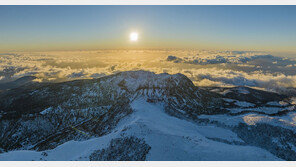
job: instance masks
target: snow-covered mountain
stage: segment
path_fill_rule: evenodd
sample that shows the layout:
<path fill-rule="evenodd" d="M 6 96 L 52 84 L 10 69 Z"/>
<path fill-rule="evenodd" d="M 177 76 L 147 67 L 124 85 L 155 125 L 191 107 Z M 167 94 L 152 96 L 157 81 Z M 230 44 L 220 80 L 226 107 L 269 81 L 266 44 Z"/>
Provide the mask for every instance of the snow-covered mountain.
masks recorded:
<path fill-rule="evenodd" d="M 145 71 L 127 71 L 97 79 L 81 80 L 59 83 L 41 83 L 27 84 L 17 88 L 5 91 L 0 94 L 0 160 L 296 160 L 296 134 L 295 129 L 296 115 L 295 111 L 296 97 L 267 92 L 246 87 L 220 88 L 198 88 L 185 76 L 181 74 L 157 74 Z"/>
<path fill-rule="evenodd" d="M 231 52 L 228 51 L 224 52 L 217 52 L 204 54 L 202 53 L 198 53 L 195 55 L 187 55 L 182 57 L 172 56 L 174 55 L 169 55 L 166 60 L 168 61 L 172 61 L 175 63 L 179 63 L 184 62 L 182 63 L 197 64 L 204 64 L 202 65 L 208 64 L 212 64 L 231 63 L 238 64 L 256 60 L 259 59 L 270 59 L 274 61 L 279 61 L 284 59 L 285 58 L 276 57 L 265 53 L 247 52 L 243 52 L 233 51 Z"/>

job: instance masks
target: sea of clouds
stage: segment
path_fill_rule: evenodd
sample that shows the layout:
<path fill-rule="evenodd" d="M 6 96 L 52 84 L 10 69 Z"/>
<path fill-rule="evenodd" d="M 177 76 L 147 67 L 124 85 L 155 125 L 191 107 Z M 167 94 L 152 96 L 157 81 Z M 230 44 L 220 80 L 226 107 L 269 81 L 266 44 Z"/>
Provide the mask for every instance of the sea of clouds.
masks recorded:
<path fill-rule="evenodd" d="M 97 78 L 122 71 L 139 70 L 145 70 L 152 71 L 156 73 L 171 73 L 169 74 L 182 73 L 188 77 L 198 86 L 247 86 L 260 88 L 268 90 L 279 91 L 284 90 L 289 87 L 296 87 L 296 60 L 291 58 L 277 57 L 265 52 L 235 51 L 220 51 L 198 50 L 98 50 L 96 51 L 70 51 L 48 52 L 24 52 L 4 53 L 0 54 L 0 83 L 7 83 L 26 76 L 33 76 L 38 77 L 33 81 L 40 82 L 59 82 L 77 79 L 82 79 Z"/>

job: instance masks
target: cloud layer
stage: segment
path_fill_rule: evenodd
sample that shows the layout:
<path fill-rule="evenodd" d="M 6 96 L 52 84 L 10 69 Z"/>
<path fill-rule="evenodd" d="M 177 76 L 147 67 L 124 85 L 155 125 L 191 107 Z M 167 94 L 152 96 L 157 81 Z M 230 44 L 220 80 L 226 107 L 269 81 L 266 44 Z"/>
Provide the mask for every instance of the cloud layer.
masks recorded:
<path fill-rule="evenodd" d="M 158 73 L 181 73 L 187 76 L 198 86 L 246 86 L 257 87 L 270 90 L 282 90 L 288 87 L 296 87 L 296 61 L 291 59 L 273 56 L 267 53 L 255 52 L 231 51 L 167 50 L 99 50 L 97 51 L 45 52 L 23 53 L 6 53 L 0 55 L 0 83 L 8 82 L 26 76 L 37 76 L 35 81 L 44 82 L 56 82 L 77 79 L 92 78 L 96 78 L 122 71 L 137 70 L 146 70 Z"/>

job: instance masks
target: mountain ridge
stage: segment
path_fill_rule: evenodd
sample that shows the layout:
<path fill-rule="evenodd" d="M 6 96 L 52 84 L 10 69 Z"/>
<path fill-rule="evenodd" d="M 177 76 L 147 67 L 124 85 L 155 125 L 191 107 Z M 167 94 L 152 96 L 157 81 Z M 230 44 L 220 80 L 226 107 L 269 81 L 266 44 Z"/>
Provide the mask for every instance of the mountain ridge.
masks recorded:
<path fill-rule="evenodd" d="M 221 120 L 213 120 L 218 116 L 224 116 L 230 119 L 237 117 L 242 120 L 249 115 L 244 113 L 246 109 L 252 114 L 258 114 L 258 110 L 264 108 L 274 113 L 286 110 L 285 116 L 292 116 L 295 111 L 295 107 L 287 96 L 280 97 L 271 100 L 281 100 L 287 104 L 280 106 L 275 102 L 269 104 L 270 100 L 264 99 L 246 102 L 242 101 L 241 94 L 248 94 L 254 90 L 241 88 L 242 90 L 235 92 L 236 88 L 227 90 L 234 92 L 230 96 L 209 90 L 198 88 L 185 76 L 181 74 L 170 75 L 165 73 L 160 74 L 144 71 L 127 71 L 96 79 L 88 80 L 80 80 L 58 83 L 33 84 L 10 90 L 0 94 L 0 99 L 6 99 L 0 102 L 1 120 L 0 124 L 2 152 L 8 152 L 1 155 L 15 154 L 13 150 L 31 150 L 35 152 L 42 151 L 49 152 L 57 149 L 72 141 L 82 142 L 102 138 L 109 135 L 114 134 L 116 138 L 110 138 L 104 147 L 99 146 L 96 152 L 90 152 L 86 159 L 99 160 L 134 160 L 156 160 L 159 153 L 165 151 L 156 147 L 163 141 L 152 140 L 149 136 L 160 133 L 161 136 L 174 135 L 181 136 L 176 141 L 186 143 L 194 148 L 194 141 L 187 142 L 186 135 L 201 139 L 203 144 L 214 142 L 220 147 L 210 149 L 218 151 L 223 147 L 235 148 L 236 152 L 242 149 L 242 145 L 248 146 L 248 156 L 235 157 L 240 160 L 255 160 L 258 155 L 254 155 L 251 150 L 258 149 L 253 146 L 260 147 L 263 151 L 258 151 L 267 156 L 268 160 L 281 158 L 292 161 L 296 156 L 296 152 L 291 149 L 296 142 L 288 138 L 296 132 L 290 129 L 294 126 L 278 122 L 277 127 L 288 135 L 284 137 L 284 141 L 277 142 L 288 147 L 282 148 L 277 144 L 271 147 L 260 145 L 261 138 L 249 140 L 242 132 L 237 129 L 240 125 L 229 126 Z M 112 147 L 108 147 L 108 143 L 124 151 L 130 150 L 127 147 L 118 145 L 118 143 L 128 143 L 135 146 L 131 152 L 133 156 L 123 157 L 116 152 Z M 193 128 L 192 134 L 171 131 L 166 127 L 172 127 L 188 131 L 187 127 Z M 168 154 L 167 157 L 163 156 L 159 160 L 187 159 L 185 156 L 176 157 L 172 154 Z M 208 160 L 204 157 L 188 156 L 190 160 Z M 160 131 L 155 128 L 157 124 L 168 131 Z M 124 123 L 124 127 L 118 129 L 122 121 L 134 118 Z M 224 160 L 229 158 L 234 155 L 230 150 Z M 167 149 L 176 149 L 180 149 L 180 145 L 171 148 L 166 145 Z M 202 155 L 198 150 L 190 150 L 197 155 Z M 276 125 L 264 121 L 257 124 Z M 240 122 L 248 127 L 252 125 L 247 122 Z M 212 160 L 220 159 L 216 153 Z M 268 111 L 259 113 L 268 116 Z M 270 139 L 274 138 L 275 134 L 271 134 Z M 142 150 L 137 150 L 137 144 Z M 129 131 L 129 127 L 136 131 Z M 257 91 L 260 96 L 263 92 Z M 228 114 L 237 114 L 234 117 Z M 167 124 L 162 120 L 168 120 Z M 139 151 L 147 154 L 139 154 Z M 210 151 L 208 155 L 215 153 Z M 179 121 L 180 125 L 174 124 Z M 47 158 L 41 155 L 42 159 Z M 157 113 L 149 109 L 154 109 Z M 268 153 L 265 149 L 273 154 Z"/>

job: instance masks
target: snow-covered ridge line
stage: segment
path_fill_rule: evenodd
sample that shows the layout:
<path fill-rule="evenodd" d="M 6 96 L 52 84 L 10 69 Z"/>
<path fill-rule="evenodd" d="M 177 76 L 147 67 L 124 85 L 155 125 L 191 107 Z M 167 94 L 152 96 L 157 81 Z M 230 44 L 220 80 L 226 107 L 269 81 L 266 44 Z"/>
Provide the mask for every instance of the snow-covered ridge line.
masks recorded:
<path fill-rule="evenodd" d="M 167 61 L 172 61 L 176 63 L 181 63 L 200 64 L 204 65 L 209 64 L 213 64 L 232 63 L 238 64 L 241 63 L 246 63 L 246 62 L 262 58 L 265 58 L 279 60 L 285 59 L 284 58 L 272 56 L 272 55 L 264 53 L 258 53 L 248 52 L 250 53 L 238 54 L 220 53 L 208 54 L 202 55 L 204 54 L 188 55 L 181 57 L 170 55 L 167 57 Z"/>
<path fill-rule="evenodd" d="M 227 88 L 220 89 L 222 92 L 229 88 L 228 93 L 221 94 L 212 92 L 204 88 L 198 88 L 185 76 L 181 74 L 171 75 L 165 73 L 160 74 L 144 71 L 127 71 L 97 79 L 87 80 L 78 80 L 69 82 L 41 84 L 37 86 L 32 85 L 6 92 L 0 96 L 7 100 L 0 102 L 0 109 L 3 116 L 0 123 L 0 142 L 3 147 L 5 157 L 22 154 L 22 151 L 8 152 L 14 150 L 24 150 L 30 148 L 35 157 L 27 158 L 47 160 L 60 159 L 54 156 L 73 146 L 73 155 L 60 156 L 68 160 L 116 160 L 120 159 L 143 160 L 260 160 L 294 159 L 296 152 L 289 152 L 289 147 L 276 152 L 278 144 L 267 147 L 259 142 L 247 140 L 253 133 L 270 129 L 269 121 L 276 116 L 269 116 L 268 119 L 243 115 L 233 116 L 228 109 L 241 108 L 256 108 L 264 106 L 270 106 L 278 104 L 274 102 L 284 101 L 288 105 L 277 108 L 283 108 L 292 106 L 291 102 L 284 97 L 273 93 L 243 87 Z M 293 135 L 287 126 L 291 127 L 293 111 L 289 111 L 286 119 L 291 121 L 273 121 L 278 123 L 274 125 L 283 133 L 287 132 L 286 141 L 293 144 L 294 141 L 289 139 L 289 135 Z M 219 114 L 225 116 L 225 124 L 220 120 L 212 121 Z M 129 156 L 125 156 L 128 144 L 134 144 Z M 242 132 L 236 129 L 251 127 L 255 132 L 246 130 Z M 85 149 L 79 147 L 79 142 L 88 143 Z M 252 126 L 267 126 L 267 128 L 257 129 Z M 226 125 L 235 121 L 239 122 L 230 126 Z M 116 150 L 123 150 L 121 154 L 116 154 Z M 135 156 L 144 151 L 145 155 Z M 254 152 L 260 152 L 263 156 L 259 156 Z M 86 152 L 80 155 L 81 149 Z M 266 133 L 258 133 L 260 137 Z M 271 154 L 264 149 L 271 150 Z"/>
<path fill-rule="evenodd" d="M 130 105 L 134 113 L 120 120 L 115 129 L 109 134 L 83 141 L 69 141 L 51 150 L 45 150 L 41 152 L 24 150 L 7 152 L 0 155 L 0 160 L 86 160 L 90 160 L 91 156 L 93 160 L 107 160 L 102 158 L 112 157 L 116 160 L 134 160 L 136 149 L 130 150 L 123 149 L 120 153 L 109 150 L 115 147 L 119 149 L 130 143 L 120 143 L 120 145 L 113 143 L 112 147 L 108 147 L 112 140 L 121 138 L 132 137 L 140 139 L 150 147 L 149 151 L 144 160 L 232 160 L 281 160 L 265 150 L 252 146 L 233 145 L 211 140 L 209 138 L 221 139 L 230 142 L 243 142 L 237 135 L 229 130 L 217 127 L 212 125 L 208 126 L 201 126 L 169 115 L 165 113 L 163 103 L 155 104 L 147 102 L 145 98 L 137 98 Z M 134 155 L 131 157 L 126 157 L 125 154 Z M 94 155 L 93 152 L 99 152 L 99 155 Z M 143 148 L 136 148 L 141 150 Z M 99 151 L 104 149 L 104 151 Z"/>

